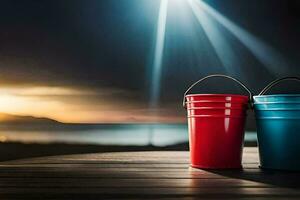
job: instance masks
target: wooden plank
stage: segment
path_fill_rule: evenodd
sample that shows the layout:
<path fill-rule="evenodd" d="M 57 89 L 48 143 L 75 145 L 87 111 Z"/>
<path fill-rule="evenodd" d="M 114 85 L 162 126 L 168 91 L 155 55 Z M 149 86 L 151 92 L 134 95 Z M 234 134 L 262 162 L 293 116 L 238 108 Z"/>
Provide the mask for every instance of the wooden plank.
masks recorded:
<path fill-rule="evenodd" d="M 103 172 L 96 173 L 91 171 L 85 172 L 79 173 L 81 172 L 73 173 L 77 171 L 72 171 L 70 172 L 66 171 L 64 172 L 39 172 L 23 173 L 25 172 L 17 173 L 18 172 L 10 173 L 6 172 L 0 173 L 0 178 L 7 178 L 11 177 L 16 178 L 67 178 L 82 178 L 84 177 L 89 178 L 93 177 L 98 178 L 103 178 L 126 179 L 130 178 L 135 179 L 152 179 L 157 178 L 180 179 L 184 179 L 188 178 L 193 179 L 221 178 L 225 178 L 227 177 L 223 177 L 216 174 L 209 174 L 205 173 L 199 174 L 200 173 L 194 174 L 174 172 L 157 173 L 153 172 L 149 173 L 145 172 L 120 173 L 108 172 L 103 173 Z"/>
<path fill-rule="evenodd" d="M 23 159 L 14 161 L 8 161 L 0 163 L 1 164 L 52 164 L 86 164 L 105 164 L 124 163 L 137 164 L 141 163 L 148 164 L 156 163 L 167 164 L 189 164 L 189 153 L 185 151 L 170 151 L 168 152 L 129 152 L 107 153 L 81 154 L 79 155 L 54 156 L 38 158 L 27 159 Z M 258 159 L 257 150 L 252 150 L 255 148 L 245 148 L 244 152 L 244 163 L 258 163 Z"/>
<path fill-rule="evenodd" d="M 231 197 L 240 196 L 248 197 L 263 196 L 267 196 L 271 197 L 275 196 L 288 197 L 299 197 L 300 193 L 300 190 L 296 189 L 284 188 L 220 188 L 217 189 L 213 188 L 96 188 L 92 187 L 86 188 L 66 188 L 60 189 L 59 187 L 49 188 L 25 188 L 0 188 L 0 194 L 14 194 L 18 193 L 23 194 L 33 194 L 31 193 L 40 194 L 70 194 L 74 195 L 79 194 L 91 194 L 114 195 L 118 194 L 127 195 L 166 195 L 164 196 L 172 195 L 170 196 L 179 195 L 184 195 L 189 196 L 193 195 L 202 196 L 217 196 L 230 195 Z"/>
<path fill-rule="evenodd" d="M 42 167 L 38 166 L 18 166 L 0 167 L 0 174 L 2 170 L 2 172 L 6 172 L 10 173 L 15 172 L 25 172 L 23 173 L 50 171 L 50 172 L 63 171 L 72 169 L 72 170 L 80 172 L 81 171 L 88 171 L 86 170 L 98 172 L 100 171 L 107 172 L 114 172 L 112 171 L 121 172 L 132 172 L 147 171 L 152 172 L 150 171 L 157 172 L 179 172 L 194 171 L 198 171 L 201 169 L 196 169 L 192 168 L 185 164 L 181 166 L 166 167 L 156 166 L 157 167 L 141 166 L 135 166 L 137 165 L 125 167 L 127 166 L 125 165 L 118 165 L 92 166 L 88 165 L 89 167 L 79 165 L 75 166 L 69 165 L 65 166 L 50 166 L 52 167 L 46 166 Z M 244 167 L 244 170 L 253 169 L 257 169 L 257 165 L 249 165 L 246 167 Z"/>
<path fill-rule="evenodd" d="M 215 196 L 209 195 L 171 195 L 173 194 L 165 195 L 132 195 L 112 194 L 108 195 L 98 194 L 88 193 L 90 194 L 77 194 L 75 195 L 67 193 L 65 194 L 38 194 L 32 193 L 34 194 L 10 194 L 0 195 L 0 198 L 5 199 L 14 199 L 12 200 L 21 199 L 40 199 L 44 200 L 48 199 L 55 200 L 75 200 L 82 199 L 87 200 L 102 199 L 117 200 L 124 199 L 137 200 L 144 199 L 167 200 L 175 200 L 173 199 L 179 200 L 183 199 L 184 200 L 196 200 L 201 199 L 201 200 L 205 199 L 214 200 L 226 199 L 230 200 L 234 199 L 253 200 L 253 199 L 258 200 L 284 200 L 297 199 L 297 197 L 291 196 L 285 198 L 282 196 L 261 196 L 263 195 L 252 197 L 245 196 L 219 195 L 213 195 Z"/>
<path fill-rule="evenodd" d="M 21 164 L 10 164 L 0 165 L 0 169 L 11 168 L 25 168 L 29 167 L 34 168 L 52 168 L 63 167 L 70 168 L 68 167 L 93 168 L 155 168 L 153 169 L 162 168 L 172 168 L 176 169 L 181 168 L 185 168 L 185 169 L 189 168 L 189 164 L 183 163 L 185 164 L 172 164 L 152 163 L 148 164 L 142 163 L 134 163 L 136 164 L 128 163 L 104 163 L 98 164 L 100 163 L 82 164 L 76 164 L 78 163 L 72 164 L 65 163 L 63 164 L 57 164 L 53 163 L 47 164 L 49 163 L 39 164 L 25 164 L 19 163 Z"/>
<path fill-rule="evenodd" d="M 144 163 L 136 164 L 127 164 L 123 163 L 111 164 L 103 163 L 105 164 L 99 164 L 95 163 L 97 164 L 21 164 L 15 165 L 17 164 L 9 165 L 11 164 L 4 165 L 0 165 L 0 170 L 18 169 L 22 170 L 23 169 L 33 170 L 34 169 L 38 170 L 41 169 L 48 169 L 50 170 L 56 168 L 79 168 L 87 170 L 97 168 L 95 169 L 117 168 L 122 171 L 125 170 L 134 171 L 145 170 L 149 171 L 153 170 L 158 171 L 156 170 L 163 171 L 173 171 L 182 170 L 186 171 L 187 169 L 191 170 L 189 164 L 159 164 L 161 163 L 155 164 L 142 164 Z M 244 169 L 257 169 L 259 164 L 257 163 L 251 163 L 249 164 L 243 164 Z"/>
<path fill-rule="evenodd" d="M 220 179 L 217 181 L 213 179 L 150 179 L 144 180 L 146 179 L 118 179 L 116 184 L 116 179 L 80 178 L 76 178 L 71 181 L 68 179 L 63 179 L 51 178 L 47 179 L 41 178 L 32 178 L 28 179 L 18 178 L 2 178 L 0 184 L 0 188 L 12 187 L 23 188 L 21 187 L 31 188 L 29 187 L 38 188 L 47 188 L 51 187 L 68 188 L 87 188 L 91 187 L 108 188 L 140 188 L 144 187 L 155 188 L 214 188 L 223 188 L 258 187 L 275 187 L 275 186 L 268 184 L 253 181 L 238 179 L 233 179 L 229 178 L 225 179 Z"/>
<path fill-rule="evenodd" d="M 258 169 L 254 170 L 234 171 L 218 171 L 210 172 L 206 171 L 176 172 L 158 172 L 150 171 L 142 172 L 144 171 L 136 172 L 118 172 L 117 170 L 112 172 L 106 171 L 93 172 L 93 171 L 80 172 L 69 170 L 71 171 L 57 172 L 38 172 L 28 173 L 24 172 L 20 173 L 5 173 L 0 176 L 1 180 L 8 179 L 14 179 L 16 178 L 20 180 L 41 180 L 41 185 L 44 181 L 49 180 L 49 182 L 63 179 L 72 182 L 79 179 L 96 179 L 105 181 L 112 178 L 117 186 L 121 179 L 132 179 L 133 181 L 138 180 L 144 181 L 147 185 L 147 182 L 156 182 L 153 180 L 158 180 L 164 179 L 175 180 L 190 179 L 191 181 L 196 180 L 200 180 L 210 179 L 215 182 L 224 179 L 235 179 L 253 181 L 258 183 L 262 183 L 271 185 L 274 187 L 286 187 L 299 188 L 299 173 L 263 173 Z"/>
<path fill-rule="evenodd" d="M 142 179 L 153 178 L 189 178 L 193 179 L 210 178 L 225 178 L 231 176 L 241 176 L 256 177 L 260 176 L 264 177 L 273 176 L 273 174 L 262 174 L 259 169 L 244 169 L 243 171 L 239 170 L 229 170 L 225 171 L 217 170 L 212 171 L 198 170 L 193 169 L 189 170 L 181 171 L 157 171 L 153 170 L 149 171 L 121 171 L 116 168 L 108 169 L 102 169 L 84 170 L 71 168 L 67 168 L 62 170 L 53 170 L 55 171 L 47 170 L 31 170 L 33 171 L 25 170 L 0 170 L 0 177 L 25 177 L 23 178 L 40 177 L 48 178 L 55 177 L 59 178 L 82 177 L 86 177 L 109 178 L 138 178 Z M 296 174 L 287 174 L 279 176 L 292 177 Z"/>
<path fill-rule="evenodd" d="M 2 164 L 7 164 L 30 163 L 34 164 L 39 163 L 80 163 L 167 163 L 165 164 L 173 163 L 175 164 L 180 163 L 189 163 L 188 152 L 173 152 L 129 152 L 109 153 L 87 154 L 76 155 L 56 156 L 29 159 L 25 159 L 13 161 L 2 162 Z"/>
<path fill-rule="evenodd" d="M 234 199 L 253 200 L 253 199 L 258 200 L 285 200 L 296 199 L 298 198 L 293 196 L 285 198 L 282 196 L 255 196 L 255 198 L 251 197 L 242 196 L 220 195 L 209 196 L 201 195 L 171 195 L 173 194 L 165 195 L 123 195 L 117 194 L 113 195 L 93 194 L 94 193 L 86 194 L 78 194 L 74 195 L 66 193 L 67 194 L 32 194 L 9 194 L 1 195 L 2 199 L 14 199 L 12 200 L 21 199 L 40 199 L 44 200 L 48 199 L 55 200 L 73 200 L 82 199 L 87 200 L 102 199 L 117 200 L 124 199 L 137 200 L 144 199 L 167 200 L 196 200 L 201 199 L 201 200 L 205 199 L 214 200 L 226 199 L 230 200 Z"/>
<path fill-rule="evenodd" d="M 149 198 L 154 199 L 165 198 L 184 198 L 188 197 L 192 199 L 197 198 L 224 199 L 241 198 L 245 199 L 250 198 L 271 199 L 300 198 L 299 181 L 300 173 L 296 173 L 273 171 L 263 171 L 258 168 L 258 157 L 257 148 L 245 148 L 244 159 L 244 170 L 202 170 L 189 168 L 189 161 L 188 152 L 130 152 L 87 154 L 77 155 L 57 156 L 9 161 L 0 163 L 0 198 L 57 199 L 100 198 L 125 198 L 132 199 Z"/>

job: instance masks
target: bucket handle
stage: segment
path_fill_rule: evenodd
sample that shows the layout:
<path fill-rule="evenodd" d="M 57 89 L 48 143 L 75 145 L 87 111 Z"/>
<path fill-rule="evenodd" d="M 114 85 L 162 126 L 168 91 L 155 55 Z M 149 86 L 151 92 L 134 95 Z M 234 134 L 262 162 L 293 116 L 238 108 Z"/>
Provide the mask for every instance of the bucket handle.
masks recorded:
<path fill-rule="evenodd" d="M 183 104 L 183 107 L 186 108 L 186 96 L 194 86 L 195 86 L 199 83 L 204 81 L 205 80 L 210 78 L 219 77 L 226 78 L 232 80 L 237 83 L 245 89 L 249 94 L 249 100 L 250 104 L 252 101 L 252 97 L 253 97 L 252 93 L 242 82 L 237 79 L 230 76 L 219 74 L 214 74 L 207 76 L 199 80 L 194 83 L 185 91 L 182 104 Z"/>
<path fill-rule="evenodd" d="M 259 96 L 264 95 L 267 91 L 271 89 L 275 86 L 284 81 L 291 80 L 296 81 L 300 81 L 300 78 L 298 77 L 283 77 L 285 78 L 280 78 L 273 81 L 264 88 L 259 94 Z"/>

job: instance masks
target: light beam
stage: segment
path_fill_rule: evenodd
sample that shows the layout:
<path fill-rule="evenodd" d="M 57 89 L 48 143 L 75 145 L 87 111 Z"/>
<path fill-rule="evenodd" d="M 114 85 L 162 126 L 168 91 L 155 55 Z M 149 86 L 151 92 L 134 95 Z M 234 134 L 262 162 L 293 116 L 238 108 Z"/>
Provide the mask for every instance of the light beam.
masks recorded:
<path fill-rule="evenodd" d="M 157 105 L 158 103 L 159 98 L 160 94 L 161 76 L 161 72 L 163 57 L 164 46 L 165 40 L 165 34 L 166 24 L 168 9 L 168 0 L 161 0 L 159 14 L 157 29 L 156 37 L 156 41 L 154 57 L 151 86 L 150 99 L 150 105 L 153 107 Z"/>
<path fill-rule="evenodd" d="M 239 58 L 235 55 L 233 50 L 231 46 L 227 40 L 225 38 L 212 19 L 206 14 L 202 8 L 195 3 L 195 0 L 188 0 L 188 2 L 193 12 L 201 26 L 205 32 L 206 35 L 213 47 L 217 55 L 226 71 L 230 73 L 240 74 L 239 67 L 240 63 L 238 62 Z"/>
<path fill-rule="evenodd" d="M 221 14 L 216 10 L 201 0 L 191 0 L 194 2 L 201 8 L 216 20 L 235 36 L 244 46 L 248 48 L 248 49 L 267 69 L 270 73 L 274 75 L 278 75 L 286 72 L 288 66 L 281 54 L 258 38 L 244 29 L 240 27 Z"/>

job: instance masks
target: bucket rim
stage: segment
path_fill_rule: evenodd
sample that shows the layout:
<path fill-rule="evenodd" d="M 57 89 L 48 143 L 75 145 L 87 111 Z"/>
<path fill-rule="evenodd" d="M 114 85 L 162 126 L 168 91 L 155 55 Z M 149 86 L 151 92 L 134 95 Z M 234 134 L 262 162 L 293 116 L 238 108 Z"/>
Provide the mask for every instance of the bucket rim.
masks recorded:
<path fill-rule="evenodd" d="M 256 117 L 257 119 L 262 120 L 300 120 L 300 117 Z"/>
<path fill-rule="evenodd" d="M 298 108 L 260 108 L 262 109 L 258 108 L 255 108 L 255 110 L 260 111 L 290 111 L 288 112 L 295 111 L 300 111 L 300 107 Z"/>
<path fill-rule="evenodd" d="M 245 115 L 188 115 L 187 118 L 245 118 L 247 117 L 246 113 Z"/>
<path fill-rule="evenodd" d="M 192 97 L 199 96 L 203 96 L 208 97 L 206 96 L 213 97 L 236 97 L 244 99 L 247 99 L 248 101 L 249 97 L 250 96 L 245 95 L 231 94 L 189 94 L 185 96 L 188 97 Z"/>
<path fill-rule="evenodd" d="M 277 102 L 254 102 L 254 105 L 271 105 L 276 104 L 274 105 L 279 104 L 300 104 L 300 100 L 299 102 L 297 101 L 292 102 L 294 101 L 281 102 L 283 101 L 279 101 Z"/>
<path fill-rule="evenodd" d="M 197 100 L 193 101 L 194 100 L 190 101 L 186 101 L 187 104 L 196 103 L 227 103 L 234 104 L 243 105 L 247 105 L 248 102 L 244 101 L 246 102 L 237 101 L 225 100 L 214 100 L 216 101 L 210 100 Z"/>
<path fill-rule="evenodd" d="M 300 97 L 300 94 L 273 94 L 271 95 L 257 95 L 253 96 L 254 100 L 256 98 L 261 98 L 276 97 Z"/>
<path fill-rule="evenodd" d="M 242 110 L 246 111 L 247 110 L 246 108 L 230 107 L 194 107 L 190 108 L 187 108 L 187 110 Z"/>

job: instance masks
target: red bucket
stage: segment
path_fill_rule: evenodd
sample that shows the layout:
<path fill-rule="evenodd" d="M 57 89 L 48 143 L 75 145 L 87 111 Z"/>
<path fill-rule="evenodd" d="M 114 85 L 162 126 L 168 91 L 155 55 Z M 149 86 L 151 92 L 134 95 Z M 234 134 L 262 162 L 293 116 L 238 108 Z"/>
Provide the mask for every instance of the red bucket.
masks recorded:
<path fill-rule="evenodd" d="M 195 94 L 191 95 L 188 95 L 186 96 L 187 102 L 196 101 L 213 101 L 217 102 L 222 101 L 234 103 L 248 103 L 248 98 L 249 97 L 240 95 L 236 95 L 230 94 L 232 95 L 228 96 L 221 94 Z"/>
<path fill-rule="evenodd" d="M 218 108 L 205 107 L 202 107 L 198 108 L 189 108 L 187 109 L 188 115 L 188 117 L 199 116 L 212 116 L 216 115 L 229 116 L 237 116 L 244 117 L 246 113 L 246 109 L 240 108 L 241 109 L 236 109 Z"/>
<path fill-rule="evenodd" d="M 241 168 L 243 142 L 244 138 L 245 126 L 248 103 L 250 101 L 249 96 L 226 94 L 211 95 L 203 94 L 195 94 L 187 95 L 190 90 L 197 84 L 209 78 L 216 77 L 223 77 L 228 78 L 240 84 L 249 94 L 252 99 L 252 94 L 246 86 L 238 80 L 228 76 L 222 75 L 210 75 L 196 82 L 185 92 L 183 103 L 185 108 L 187 104 L 188 116 L 190 152 L 190 156 L 191 166 L 196 168 L 211 169 Z M 229 103 L 234 104 L 234 107 L 220 106 Z M 208 103 L 209 101 L 210 107 L 205 107 L 206 104 L 200 105 L 203 103 Z"/>
<path fill-rule="evenodd" d="M 235 109 L 240 108 L 244 108 L 248 106 L 248 103 L 243 104 L 239 103 L 235 103 L 223 101 L 224 102 L 214 101 L 204 101 L 206 102 L 200 101 L 188 101 L 187 100 L 186 105 L 188 109 L 191 108 L 207 107 L 211 107 L 216 108 L 216 107 L 221 108 L 230 108 Z"/>

